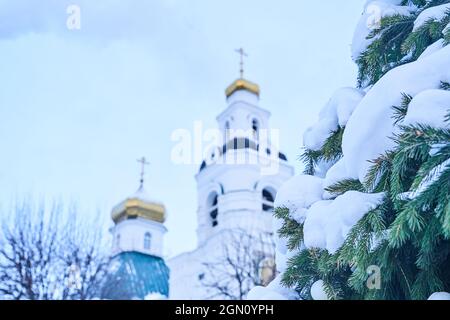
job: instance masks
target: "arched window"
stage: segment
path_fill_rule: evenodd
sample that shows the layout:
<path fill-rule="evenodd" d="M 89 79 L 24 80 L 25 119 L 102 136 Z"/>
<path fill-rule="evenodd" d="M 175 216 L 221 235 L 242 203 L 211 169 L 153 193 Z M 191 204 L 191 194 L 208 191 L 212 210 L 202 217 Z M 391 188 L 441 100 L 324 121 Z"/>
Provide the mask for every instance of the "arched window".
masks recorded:
<path fill-rule="evenodd" d="M 144 249 L 146 250 L 150 250 L 151 246 L 151 234 L 148 232 L 146 232 L 144 236 Z"/>
<path fill-rule="evenodd" d="M 216 192 L 214 192 L 210 194 L 208 198 L 208 204 L 207 202 L 208 207 L 208 211 L 212 227 L 216 227 L 218 224 L 218 196 Z"/>
<path fill-rule="evenodd" d="M 262 210 L 268 212 L 273 211 L 274 207 L 274 192 L 267 189 L 264 189 L 262 192 Z"/>
<path fill-rule="evenodd" d="M 252 122 L 252 127 L 254 138 L 257 139 L 259 138 L 259 123 L 257 119 L 253 119 Z"/>
<path fill-rule="evenodd" d="M 230 122 L 228 121 L 226 121 L 225 126 L 225 143 L 227 143 L 230 138 Z"/>

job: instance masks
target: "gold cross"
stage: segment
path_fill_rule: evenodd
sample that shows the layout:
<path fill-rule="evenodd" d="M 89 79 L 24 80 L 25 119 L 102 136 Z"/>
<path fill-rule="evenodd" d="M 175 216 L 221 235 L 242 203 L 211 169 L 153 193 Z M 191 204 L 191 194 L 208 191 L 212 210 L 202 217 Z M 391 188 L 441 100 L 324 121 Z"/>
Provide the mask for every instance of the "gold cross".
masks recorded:
<path fill-rule="evenodd" d="M 248 57 L 248 55 L 244 50 L 243 48 L 242 48 L 234 50 L 240 55 L 240 76 L 242 80 L 244 73 L 244 57 Z"/>
<path fill-rule="evenodd" d="M 140 184 L 140 188 L 143 188 L 144 181 L 145 167 L 146 165 L 150 165 L 150 164 L 146 159 L 145 157 L 140 158 L 142 159 L 137 159 L 137 162 L 141 164 L 141 173 Z"/>

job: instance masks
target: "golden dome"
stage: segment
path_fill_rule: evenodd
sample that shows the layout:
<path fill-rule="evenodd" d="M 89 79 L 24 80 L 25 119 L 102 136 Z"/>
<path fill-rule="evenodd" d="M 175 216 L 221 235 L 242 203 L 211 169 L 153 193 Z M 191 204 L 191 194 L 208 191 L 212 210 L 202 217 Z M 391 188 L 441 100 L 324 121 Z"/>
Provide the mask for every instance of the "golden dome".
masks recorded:
<path fill-rule="evenodd" d="M 226 90 L 226 96 L 227 98 L 231 96 L 234 92 L 241 90 L 246 90 L 257 95 L 258 97 L 260 94 L 260 89 L 258 85 L 242 78 L 241 79 L 235 80 Z"/>
<path fill-rule="evenodd" d="M 131 219 L 141 218 L 161 223 L 164 223 L 166 219 L 166 214 L 164 205 L 150 200 L 144 190 L 141 187 L 136 193 L 129 197 L 113 208 L 111 215 L 114 222 L 117 223 L 124 220 Z"/>

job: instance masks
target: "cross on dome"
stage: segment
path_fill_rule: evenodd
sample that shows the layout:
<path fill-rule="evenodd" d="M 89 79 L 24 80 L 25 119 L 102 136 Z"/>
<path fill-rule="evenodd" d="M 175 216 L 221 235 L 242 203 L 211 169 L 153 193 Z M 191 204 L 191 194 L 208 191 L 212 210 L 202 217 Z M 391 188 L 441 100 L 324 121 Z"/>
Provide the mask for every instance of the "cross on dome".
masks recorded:
<path fill-rule="evenodd" d="M 244 73 L 244 57 L 248 57 L 248 55 L 244 50 L 242 47 L 240 48 L 235 50 L 240 56 L 240 78 L 243 79 Z"/>
<path fill-rule="evenodd" d="M 258 85 L 249 81 L 245 79 L 244 78 L 244 58 L 249 56 L 248 55 L 244 50 L 243 48 L 240 48 L 235 50 L 240 56 L 240 78 L 236 80 L 229 86 L 227 88 L 225 92 L 226 93 L 226 97 L 228 98 L 234 93 L 237 91 L 241 90 L 245 90 L 254 94 L 259 97 L 260 93 L 260 89 Z"/>
<path fill-rule="evenodd" d="M 142 159 L 137 159 L 137 162 L 141 164 L 141 168 L 140 185 L 140 189 L 144 188 L 143 187 L 144 182 L 145 168 L 146 165 L 150 165 L 150 164 L 145 157 L 140 158 Z"/>

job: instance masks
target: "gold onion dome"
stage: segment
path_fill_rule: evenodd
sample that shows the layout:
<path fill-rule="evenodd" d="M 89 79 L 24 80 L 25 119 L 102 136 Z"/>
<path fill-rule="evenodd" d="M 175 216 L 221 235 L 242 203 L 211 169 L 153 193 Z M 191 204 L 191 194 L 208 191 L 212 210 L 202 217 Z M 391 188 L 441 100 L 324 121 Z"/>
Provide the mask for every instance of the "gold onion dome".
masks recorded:
<path fill-rule="evenodd" d="M 241 90 L 245 90 L 250 92 L 258 96 L 259 98 L 260 93 L 260 89 L 258 85 L 242 78 L 235 80 L 226 90 L 226 96 L 227 98 L 237 91 Z"/>
<path fill-rule="evenodd" d="M 160 223 L 164 223 L 166 219 L 166 211 L 164 205 L 160 203 L 156 202 L 149 198 L 143 187 L 140 187 L 137 192 L 132 195 L 123 201 L 113 208 L 111 215 L 114 222 L 117 223 L 124 220 L 140 218 L 155 221 Z"/>

